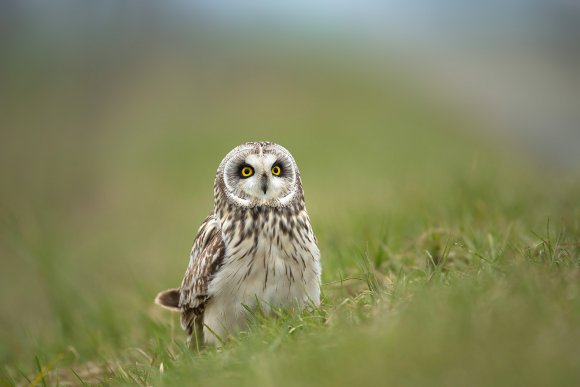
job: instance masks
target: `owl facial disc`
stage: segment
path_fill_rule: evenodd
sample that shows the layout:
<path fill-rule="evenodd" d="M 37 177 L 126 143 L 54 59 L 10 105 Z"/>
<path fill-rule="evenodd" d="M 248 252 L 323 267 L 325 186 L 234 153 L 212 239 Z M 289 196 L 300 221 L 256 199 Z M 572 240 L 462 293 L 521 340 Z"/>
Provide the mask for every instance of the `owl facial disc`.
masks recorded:
<path fill-rule="evenodd" d="M 279 145 L 267 142 L 256 142 L 243 144 L 231 151 L 223 160 L 218 171 L 218 181 L 222 177 L 224 190 L 227 197 L 237 205 L 245 207 L 250 207 L 263 205 L 270 206 L 285 206 L 291 202 L 299 188 L 298 172 L 295 161 L 287 150 Z"/>

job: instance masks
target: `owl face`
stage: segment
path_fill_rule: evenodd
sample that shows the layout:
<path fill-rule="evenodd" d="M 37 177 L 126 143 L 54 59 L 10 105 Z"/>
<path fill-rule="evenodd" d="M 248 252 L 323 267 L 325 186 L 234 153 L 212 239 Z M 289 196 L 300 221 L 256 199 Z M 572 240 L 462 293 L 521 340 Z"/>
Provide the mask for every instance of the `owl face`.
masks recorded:
<path fill-rule="evenodd" d="M 223 160 L 218 170 L 217 183 L 223 182 L 221 186 L 227 197 L 237 205 L 248 207 L 260 205 L 275 206 L 283 206 L 292 201 L 299 187 L 298 171 L 294 160 L 288 151 L 280 145 L 267 142 L 254 142 L 241 145 L 230 152 Z"/>

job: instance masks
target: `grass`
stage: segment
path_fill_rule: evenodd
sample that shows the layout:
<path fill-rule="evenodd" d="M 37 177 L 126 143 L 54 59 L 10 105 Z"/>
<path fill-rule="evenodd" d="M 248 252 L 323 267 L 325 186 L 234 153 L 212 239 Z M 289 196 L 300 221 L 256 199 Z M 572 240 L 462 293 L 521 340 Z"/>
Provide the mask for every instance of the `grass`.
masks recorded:
<path fill-rule="evenodd" d="M 400 385 L 434 384 L 439 385 L 520 385 L 574 385 L 578 378 L 578 328 L 580 321 L 578 269 L 578 245 L 563 232 L 532 238 L 538 242 L 526 246 L 521 235 L 496 243 L 491 234 L 480 238 L 464 235 L 461 242 L 446 242 L 425 253 L 401 252 L 411 259 L 396 272 L 377 268 L 366 253 L 353 258 L 352 278 L 323 284 L 324 298 L 321 307 L 296 315 L 280 309 L 274 319 L 254 314 L 247 332 L 221 349 L 209 349 L 196 354 L 188 350 L 175 317 L 151 311 L 137 327 L 149 336 L 139 347 L 115 347 L 112 354 L 97 355 L 94 361 L 82 361 L 72 348 L 52 358 L 37 359 L 39 371 L 28 376 L 31 381 L 38 382 L 50 377 L 51 382 L 67 382 L 155 385 L 174 385 L 191 381 L 201 385 L 346 385 L 354 383 Z M 432 258 L 437 248 L 446 252 L 436 264 Z M 22 378 L 10 368 L 4 369 L 12 381 Z M 470 250 L 469 244 L 481 244 L 481 250 Z"/>
<path fill-rule="evenodd" d="M 2 133 L 0 253 L 1 257 L 0 384 L 67 385 L 297 385 L 530 385 L 573 386 L 580 382 L 580 186 L 563 172 L 542 170 L 509 146 L 503 146 L 482 136 L 466 135 L 465 128 L 485 124 L 438 108 L 403 85 L 396 76 L 378 81 L 344 73 L 322 76 L 316 66 L 278 70 L 268 62 L 240 72 L 226 88 L 221 81 L 225 71 L 207 63 L 189 72 L 168 61 L 141 68 L 144 77 L 102 86 L 104 104 L 96 122 L 69 105 L 89 92 L 73 82 L 62 95 L 53 90 L 63 80 L 47 78 L 45 90 L 15 102 Z M 274 319 L 253 313 L 248 330 L 221 348 L 194 353 L 187 349 L 177 316 L 152 305 L 157 291 L 180 283 L 194 231 L 211 208 L 212 176 L 223 154 L 240 142 L 266 138 L 287 146 L 296 157 L 303 176 L 309 210 L 323 255 L 323 305 L 296 315 L 280 309 Z"/>

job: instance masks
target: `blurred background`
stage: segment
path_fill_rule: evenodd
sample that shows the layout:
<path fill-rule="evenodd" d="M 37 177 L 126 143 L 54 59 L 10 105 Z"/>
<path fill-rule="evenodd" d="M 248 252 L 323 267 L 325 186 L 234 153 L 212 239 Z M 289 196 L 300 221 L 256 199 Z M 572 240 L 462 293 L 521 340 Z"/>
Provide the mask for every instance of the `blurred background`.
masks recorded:
<path fill-rule="evenodd" d="M 461 201 L 481 200 L 481 218 L 486 216 L 485 198 L 492 198 L 516 218 L 526 212 L 514 191 L 530 193 L 530 203 L 578 181 L 580 161 L 580 4 L 572 0 L 404 1 L 299 0 L 290 2 L 202 0 L 195 1 L 85 2 L 63 1 L 1 1 L 0 11 L 0 362 L 30 359 L 35 348 L 74 343 L 80 353 L 138 341 L 141 321 L 150 315 L 150 305 L 156 291 L 179 284 L 196 229 L 212 207 L 212 182 L 219 161 L 234 146 L 253 139 L 279 142 L 294 154 L 302 173 L 310 213 L 323 246 L 337 242 L 363 246 L 376 229 L 389 222 L 410 235 L 418 235 L 450 212 L 461 215 Z M 328 253 L 325 280 L 336 279 L 343 269 Z M 572 200 L 553 204 L 562 208 L 579 204 Z M 365 227 L 352 226 L 354 219 L 364 219 Z M 519 178 L 516 189 L 509 184 Z"/>

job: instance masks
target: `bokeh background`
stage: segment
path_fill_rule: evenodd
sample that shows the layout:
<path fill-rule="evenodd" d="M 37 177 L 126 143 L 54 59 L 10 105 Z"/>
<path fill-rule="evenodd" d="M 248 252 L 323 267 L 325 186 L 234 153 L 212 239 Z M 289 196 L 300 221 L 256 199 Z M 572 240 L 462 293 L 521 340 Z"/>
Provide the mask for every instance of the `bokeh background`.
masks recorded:
<path fill-rule="evenodd" d="M 243 2 L 201 1 L 82 2 L 64 1 L 1 1 L 0 14 L 0 364 L 29 364 L 36 353 L 57 352 L 70 345 L 83 359 L 147 339 L 143 321 L 159 315 L 150 306 L 156 291 L 179 284 L 196 228 L 212 207 L 212 184 L 218 163 L 231 148 L 248 140 L 267 140 L 281 143 L 294 154 L 303 176 L 308 208 L 325 255 L 325 282 L 349 272 L 349 250 L 332 251 L 332 245 L 364 250 L 392 230 L 387 245 L 395 251 L 451 218 L 493 224 L 496 211 L 517 224 L 526 223 L 533 230 L 543 230 L 550 215 L 574 225 L 579 200 L 575 195 L 580 168 L 580 7 L 577 2 L 562 0 L 445 1 L 341 1 Z M 532 215 L 527 209 L 545 203 Z"/>

